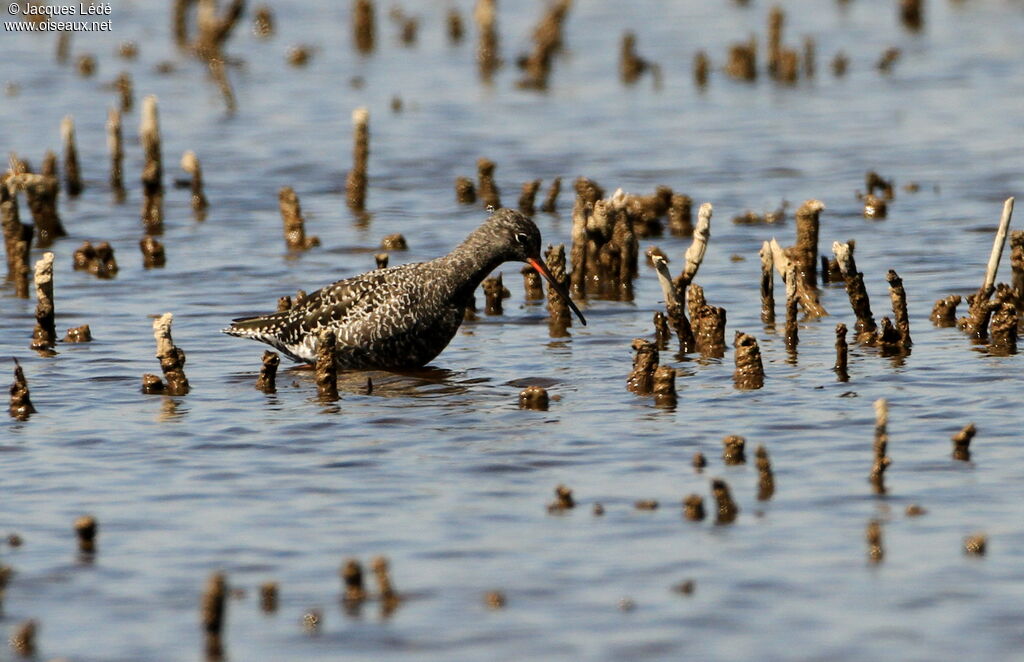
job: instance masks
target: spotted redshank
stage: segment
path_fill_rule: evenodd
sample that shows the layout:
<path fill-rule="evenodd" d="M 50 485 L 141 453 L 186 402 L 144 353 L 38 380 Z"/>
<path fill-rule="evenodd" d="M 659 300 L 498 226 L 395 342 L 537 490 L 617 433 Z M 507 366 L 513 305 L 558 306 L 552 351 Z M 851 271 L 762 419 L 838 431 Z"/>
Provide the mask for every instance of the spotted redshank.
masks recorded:
<path fill-rule="evenodd" d="M 586 321 L 563 285 L 555 280 L 540 255 L 541 237 L 539 230 L 529 218 L 514 210 L 503 208 L 496 211 L 448 255 L 429 261 L 376 270 L 331 284 L 309 295 L 302 304 L 286 311 L 266 315 L 236 319 L 223 333 L 253 339 L 274 346 L 296 362 L 315 363 L 318 340 L 322 331 L 329 328 L 336 333 L 338 367 L 345 369 L 406 369 L 424 366 L 438 355 L 450 342 L 464 318 L 464 312 L 476 289 L 486 276 L 505 261 L 523 261 L 533 266 L 565 300 L 585 326 Z"/>

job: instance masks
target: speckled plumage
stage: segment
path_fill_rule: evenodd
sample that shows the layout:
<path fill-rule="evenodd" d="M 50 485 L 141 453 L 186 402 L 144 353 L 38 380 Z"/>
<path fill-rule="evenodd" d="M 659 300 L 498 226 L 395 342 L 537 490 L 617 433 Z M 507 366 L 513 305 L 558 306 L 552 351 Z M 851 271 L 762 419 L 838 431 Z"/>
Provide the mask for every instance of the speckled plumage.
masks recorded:
<path fill-rule="evenodd" d="M 256 317 L 236 319 L 223 333 L 254 339 L 273 346 L 295 361 L 314 363 L 319 334 L 330 327 L 337 334 L 337 365 L 344 369 L 403 369 L 421 367 L 436 357 L 452 340 L 464 317 L 464 311 L 482 280 L 499 265 L 510 260 L 539 260 L 541 240 L 539 231 L 531 220 L 514 210 L 500 209 L 448 255 L 428 262 L 408 264 L 374 271 L 336 282 L 313 293 L 300 305 L 282 312 Z"/>

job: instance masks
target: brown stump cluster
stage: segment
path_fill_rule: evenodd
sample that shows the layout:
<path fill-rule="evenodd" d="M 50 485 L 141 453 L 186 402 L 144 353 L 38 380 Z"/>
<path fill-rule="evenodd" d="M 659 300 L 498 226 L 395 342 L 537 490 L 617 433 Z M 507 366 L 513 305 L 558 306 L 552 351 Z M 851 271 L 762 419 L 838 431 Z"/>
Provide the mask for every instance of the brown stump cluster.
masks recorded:
<path fill-rule="evenodd" d="M 526 216 L 533 216 L 535 212 L 535 202 L 536 196 L 540 188 L 542 182 L 538 179 L 523 183 L 518 205 L 518 210 Z"/>
<path fill-rule="evenodd" d="M 374 6 L 371 0 L 354 0 L 352 4 L 352 19 L 353 43 L 357 51 L 365 55 L 371 53 L 374 48 L 375 27 L 374 12 Z"/>
<path fill-rule="evenodd" d="M 563 24 L 571 4 L 571 0 L 556 0 L 548 6 L 532 34 L 533 48 L 529 54 L 520 58 L 519 64 L 524 71 L 524 76 L 516 83 L 520 88 L 543 90 L 547 88 L 554 56 L 563 49 Z"/>
<path fill-rule="evenodd" d="M 797 50 L 784 46 L 783 31 L 785 20 L 785 13 L 779 6 L 775 6 L 769 11 L 768 24 L 768 72 L 771 77 L 779 82 L 791 85 L 796 83 L 799 77 L 800 67 L 800 55 Z M 811 70 L 813 70 L 813 46 L 811 52 Z M 814 73 L 805 72 L 805 74 L 810 76 Z"/>
<path fill-rule="evenodd" d="M 713 496 L 716 500 L 717 508 L 716 524 L 728 524 L 734 522 L 739 512 L 739 507 L 732 498 L 730 491 L 724 480 L 718 479 L 714 479 L 711 486 Z"/>
<path fill-rule="evenodd" d="M 324 402 L 332 402 L 340 399 L 337 387 L 337 372 L 336 353 L 337 337 L 335 332 L 330 329 L 325 329 L 320 332 L 317 348 L 315 367 L 316 382 L 319 399 Z"/>
<path fill-rule="evenodd" d="M 1019 304 L 1024 304 L 1024 231 L 1012 231 L 1010 235 L 1011 256 L 1012 286 L 1016 299 Z M 1024 305 L 1019 306 L 1024 308 Z"/>
<path fill-rule="evenodd" d="M 180 165 L 183 170 L 191 176 L 190 184 L 191 196 L 191 206 L 198 220 L 204 220 L 205 216 L 205 212 L 208 207 L 208 202 L 204 192 L 203 184 L 202 169 L 199 159 L 193 151 L 189 150 L 183 154 Z"/>
<path fill-rule="evenodd" d="M 702 89 L 707 86 L 710 68 L 711 66 L 709 58 L 705 51 L 701 50 L 695 54 L 693 64 L 693 74 L 694 82 L 698 88 Z"/>
<path fill-rule="evenodd" d="M 803 44 L 803 65 L 806 78 L 814 78 L 816 70 L 816 44 L 814 38 L 810 36 L 805 36 Z"/>
<path fill-rule="evenodd" d="M 163 200 L 164 194 L 160 128 L 159 127 L 157 97 L 149 94 L 143 101 L 142 118 L 140 128 L 140 135 L 145 161 L 142 177 L 143 195 L 142 221 L 146 234 L 159 235 L 163 233 Z"/>
<path fill-rule="evenodd" d="M 380 601 L 382 614 L 386 616 L 395 610 L 399 604 L 401 599 L 398 593 L 394 588 L 389 571 L 389 563 L 386 557 L 378 556 L 371 560 L 371 567 L 378 585 L 378 597 Z"/>
<path fill-rule="evenodd" d="M 261 610 L 266 613 L 271 613 L 276 612 L 278 605 L 278 600 L 279 590 L 277 582 L 269 581 L 261 584 L 259 588 L 260 606 Z"/>
<path fill-rule="evenodd" d="M 315 50 L 314 48 L 303 44 L 299 44 L 289 48 L 286 53 L 285 60 L 291 67 L 302 67 L 308 64 Z"/>
<path fill-rule="evenodd" d="M 626 31 L 623 35 L 620 48 L 619 67 L 620 78 L 624 84 L 633 85 L 644 73 L 651 72 L 656 87 L 660 87 L 660 67 L 656 64 L 649 61 L 640 56 L 636 50 L 636 35 L 631 31 Z"/>
<path fill-rule="evenodd" d="M 118 267 L 113 250 L 108 242 L 101 242 L 95 245 L 86 240 L 73 254 L 73 269 L 77 271 L 82 270 L 94 275 L 102 279 L 109 279 L 115 277 L 118 272 Z"/>
<path fill-rule="evenodd" d="M 704 454 L 700 451 L 696 451 L 692 457 L 691 464 L 699 474 L 707 465 L 707 460 Z"/>
<path fill-rule="evenodd" d="M 654 390 L 654 376 L 658 367 L 659 355 L 656 345 L 641 338 L 637 338 L 632 341 L 632 348 L 635 352 L 633 360 L 633 368 L 627 380 L 627 389 L 639 395 L 651 395 Z"/>
<path fill-rule="evenodd" d="M 671 339 L 671 331 L 667 316 L 660 311 L 656 311 L 653 316 L 654 336 L 654 342 L 659 351 L 663 351 L 667 350 Z"/>
<path fill-rule="evenodd" d="M 919 31 L 923 25 L 923 0 L 900 0 L 900 11 L 899 9 L 901 23 L 909 30 L 913 32 Z"/>
<path fill-rule="evenodd" d="M 556 498 L 547 508 L 549 513 L 558 513 L 569 509 L 573 509 L 576 505 L 572 494 L 572 490 L 566 486 L 559 484 L 554 490 Z"/>
<path fill-rule="evenodd" d="M 953 447 L 952 457 L 956 460 L 965 461 L 970 461 L 971 457 L 970 444 L 977 431 L 976 426 L 972 423 L 967 425 L 958 432 L 952 437 Z"/>
<path fill-rule="evenodd" d="M 255 388 L 265 393 L 271 394 L 276 392 L 276 375 L 278 367 L 280 363 L 280 358 L 278 354 L 269 350 L 264 352 L 262 359 L 262 363 L 259 375 L 255 385 Z"/>
<path fill-rule="evenodd" d="M 544 293 L 542 277 L 533 266 L 528 265 L 520 269 L 524 279 L 525 300 L 530 301 L 539 301 L 544 299 Z"/>
<path fill-rule="evenodd" d="M 306 235 L 299 199 L 293 188 L 286 185 L 279 190 L 279 207 L 282 218 L 286 243 L 289 250 L 303 251 L 320 245 L 319 237 Z"/>
<path fill-rule="evenodd" d="M 687 291 L 703 260 L 710 234 L 711 205 L 706 203 L 700 206 L 697 226 L 693 232 L 693 240 L 684 257 L 685 263 L 681 274 L 673 280 L 670 274 L 665 260 L 656 256 L 652 257 L 665 300 L 666 312 L 670 325 L 677 335 L 681 352 L 691 352 L 698 349 L 693 327 L 685 314 L 687 303 L 686 297 Z M 706 321 L 710 322 L 709 328 L 704 331 L 716 331 L 707 337 L 720 339 L 720 351 L 724 352 L 724 317 L 725 313 L 723 309 L 704 310 Z M 700 312 L 706 304 L 702 299 L 698 302 L 690 302 L 691 316 L 696 312 Z M 717 329 L 715 325 L 721 317 L 721 323 Z"/>
<path fill-rule="evenodd" d="M 109 182 L 117 202 L 123 201 L 125 196 L 123 181 L 123 162 L 124 156 L 121 111 L 112 108 L 108 112 L 106 127 L 108 148 L 110 152 L 110 167 Z"/>
<path fill-rule="evenodd" d="M 346 182 L 347 202 L 350 208 L 358 212 L 365 209 L 367 178 L 367 169 L 369 150 L 369 132 L 368 128 L 369 112 L 366 108 L 361 107 L 354 110 L 352 114 L 353 130 L 353 168 L 349 171 Z"/>
<path fill-rule="evenodd" d="M 447 35 L 450 43 L 454 45 L 461 43 L 465 31 L 462 16 L 455 7 L 451 7 L 448 11 L 446 18 Z"/>
<path fill-rule="evenodd" d="M 692 220 L 692 199 L 689 195 L 673 193 L 671 197 L 667 217 L 670 234 L 681 237 L 692 237 L 694 234 L 694 228 Z"/>
<path fill-rule="evenodd" d="M 555 213 L 557 209 L 557 199 L 561 190 L 561 177 L 555 177 L 551 184 L 544 202 L 541 207 L 541 211 L 548 213 Z"/>
<path fill-rule="evenodd" d="M 494 172 L 496 165 L 493 161 L 485 158 L 479 158 L 477 162 L 478 180 L 478 195 L 484 206 L 496 209 L 501 208 L 500 197 L 500 192 L 494 180 Z"/>
<path fill-rule="evenodd" d="M 85 515 L 78 518 L 74 521 L 73 527 L 76 533 L 79 552 L 84 555 L 91 555 L 95 553 L 96 549 L 96 537 L 98 530 L 98 523 L 94 516 L 89 515 Z"/>
<path fill-rule="evenodd" d="M 489 315 L 503 315 L 503 307 L 502 300 L 511 297 L 510 290 L 503 285 L 502 276 L 500 272 L 497 276 L 488 278 L 483 281 L 482 287 L 485 297 L 485 313 Z"/>
<path fill-rule="evenodd" d="M 570 310 L 568 304 L 558 293 L 554 287 L 549 287 L 547 304 L 549 312 L 549 335 L 554 338 L 569 336 L 568 329 L 572 323 Z M 550 246 L 546 252 L 545 259 L 554 280 L 567 288 L 569 284 L 569 279 L 566 274 L 565 263 L 565 253 L 564 246 L 560 244 L 556 246 Z"/>
<path fill-rule="evenodd" d="M 960 295 L 950 295 L 942 299 L 937 300 L 934 305 L 930 318 L 934 325 L 940 327 L 952 327 L 956 325 L 956 309 L 962 299 Z"/>
<path fill-rule="evenodd" d="M 726 465 L 738 465 L 746 463 L 745 448 L 746 441 L 744 437 L 736 435 L 731 435 L 723 438 L 723 460 Z"/>
<path fill-rule="evenodd" d="M 865 218 L 874 219 L 884 219 L 887 215 L 887 202 L 894 199 L 894 185 L 892 181 L 884 179 L 874 171 L 867 171 L 865 178 L 865 184 L 866 192 L 862 195 L 858 194 L 858 198 L 863 202 L 864 206 L 863 214 Z M 876 191 L 881 194 L 876 196 Z"/>
<path fill-rule="evenodd" d="M 399 30 L 399 36 L 401 44 L 407 47 L 415 45 L 418 37 L 419 19 L 418 17 L 407 15 L 399 6 L 393 6 L 388 13 L 389 17 L 397 26 Z"/>
<path fill-rule="evenodd" d="M 80 171 L 76 139 L 75 125 L 73 117 L 69 115 L 61 121 L 61 135 L 63 146 L 63 165 L 65 190 L 70 197 L 77 197 L 81 192 L 83 188 Z"/>
<path fill-rule="evenodd" d="M 1018 307 L 1014 302 L 1007 300 L 1000 301 L 997 293 L 997 299 L 994 303 L 994 310 L 990 319 L 989 332 L 989 351 L 998 355 L 1007 355 L 1016 353 L 1017 349 L 1018 323 Z"/>
<path fill-rule="evenodd" d="M 520 392 L 518 401 L 520 409 L 525 409 L 545 411 L 549 408 L 549 396 L 546 390 L 539 386 L 530 386 Z"/>
<path fill-rule="evenodd" d="M 774 274 L 773 253 L 769 242 L 765 240 L 759 252 L 761 267 L 760 294 L 761 298 L 761 321 L 767 325 L 775 325 Z"/>
<path fill-rule="evenodd" d="M 688 289 L 688 306 L 691 319 L 695 348 L 702 356 L 717 358 L 723 357 L 725 352 L 725 337 L 726 315 L 726 309 L 709 305 L 705 300 L 703 290 L 699 285 L 691 284 Z"/>
<path fill-rule="evenodd" d="M 756 37 L 752 35 L 747 42 L 734 43 L 729 48 L 727 63 L 725 70 L 726 74 L 737 80 L 744 81 L 754 81 L 757 77 L 757 44 Z"/>
<path fill-rule="evenodd" d="M 818 251 L 820 220 L 820 214 L 825 208 L 821 200 L 811 199 L 804 202 L 797 210 L 795 215 L 796 237 L 796 243 L 789 251 L 790 256 L 794 263 L 797 271 L 797 277 L 807 288 L 815 288 L 817 284 Z"/>
<path fill-rule="evenodd" d="M 577 196 L 573 212 L 572 246 L 571 255 L 573 267 L 570 282 L 573 295 L 580 298 L 591 296 L 608 300 L 629 301 L 633 300 L 633 280 L 638 276 L 639 244 L 636 237 L 660 232 L 660 218 L 668 212 L 671 191 L 667 189 L 652 196 L 633 196 L 618 192 L 609 199 L 600 199 L 604 192 L 591 181 L 581 178 L 576 181 Z"/>
<path fill-rule="evenodd" d="M 504 608 L 506 606 L 507 602 L 504 592 L 494 590 L 496 591 L 489 591 L 484 594 L 484 604 L 489 609 L 495 610 Z"/>
<path fill-rule="evenodd" d="M 13 359 L 15 364 L 14 376 L 14 380 L 10 387 L 9 415 L 13 418 L 20 421 L 26 421 L 36 410 L 31 401 L 29 387 L 22 368 L 17 359 Z"/>
<path fill-rule="evenodd" d="M 203 593 L 200 600 L 200 619 L 205 641 L 205 652 L 208 658 L 219 659 L 223 658 L 223 647 L 222 634 L 224 625 L 228 590 L 226 576 L 221 572 L 215 572 L 208 579 Z"/>
<path fill-rule="evenodd" d="M 874 404 L 876 418 L 873 447 L 874 451 L 874 462 L 869 477 L 875 493 L 881 495 L 885 495 L 884 473 L 891 463 L 891 458 L 887 456 L 888 433 L 887 435 L 888 407 L 886 399 L 879 399 Z"/>
<path fill-rule="evenodd" d="M 77 72 L 80 76 L 87 78 L 93 76 L 96 72 L 97 66 L 97 61 L 95 56 L 89 53 L 85 53 L 78 56 L 75 63 Z"/>
<path fill-rule="evenodd" d="M 158 268 L 163 268 L 166 264 L 166 256 L 164 247 L 162 243 L 154 237 L 148 235 L 142 238 L 139 243 L 141 251 L 143 255 L 143 265 L 145 269 Z"/>
<path fill-rule="evenodd" d="M 190 386 L 183 369 L 186 360 L 185 353 L 181 349 L 174 345 L 171 335 L 171 327 L 174 316 L 170 313 L 166 313 L 153 321 L 154 337 L 157 345 L 156 356 L 159 360 L 166 384 L 157 376 L 150 374 L 143 375 L 143 392 L 148 394 L 185 395 L 190 391 Z"/>
<path fill-rule="evenodd" d="M 351 558 L 345 561 L 339 570 L 339 574 L 342 580 L 344 588 L 342 599 L 344 603 L 350 606 L 355 606 L 367 599 L 367 593 L 364 584 L 364 576 L 361 564 L 357 559 Z"/>
<path fill-rule="evenodd" d="M 735 359 L 734 384 L 737 389 L 746 390 L 761 389 L 764 384 L 764 370 L 760 350 L 756 338 L 750 335 L 737 331 L 734 339 Z"/>
<path fill-rule="evenodd" d="M 57 166 L 57 156 L 53 151 L 48 149 L 45 153 L 40 168 L 40 174 L 50 177 L 58 177 Z"/>
<path fill-rule="evenodd" d="M 784 282 L 786 290 L 786 301 L 785 305 L 786 317 L 784 331 L 785 344 L 787 349 L 791 352 L 795 352 L 799 343 L 797 313 L 799 299 L 797 293 L 797 273 L 795 265 L 790 263 L 789 267 L 784 276 Z"/>
<path fill-rule="evenodd" d="M 266 5 L 259 5 L 254 9 L 252 31 L 255 36 L 261 39 L 268 39 L 273 36 L 275 29 L 275 22 L 272 9 Z"/>
<path fill-rule="evenodd" d="M 848 344 L 846 339 L 847 333 L 847 328 L 845 324 L 840 323 L 836 325 L 835 333 L 836 337 L 835 345 L 836 351 L 836 361 L 833 370 L 836 372 L 838 381 L 843 382 L 849 381 L 848 364 Z"/>
<path fill-rule="evenodd" d="M 764 445 L 758 445 L 755 452 L 756 463 L 759 474 L 758 500 L 763 501 L 770 500 L 774 494 L 775 488 L 774 477 L 769 457 L 766 449 Z"/>
<path fill-rule="evenodd" d="M 877 329 L 871 310 L 868 296 L 863 278 L 863 273 L 857 271 L 852 248 L 849 244 L 833 242 L 833 250 L 845 281 L 846 289 L 853 311 L 857 319 L 855 326 L 856 339 L 862 342 L 869 343 L 874 342 Z"/>
<path fill-rule="evenodd" d="M 471 179 L 463 176 L 458 176 L 455 181 L 455 185 L 456 201 L 462 204 L 475 204 L 477 197 L 475 185 Z"/>
<path fill-rule="evenodd" d="M 497 13 L 496 0 L 477 0 L 474 10 L 473 15 L 479 34 L 477 53 L 477 60 L 480 77 L 486 82 L 490 81 L 493 74 L 501 65 L 497 24 Z"/>
<path fill-rule="evenodd" d="M 872 519 L 867 526 L 865 534 L 865 538 L 868 546 L 868 559 L 870 563 L 880 563 L 884 557 L 881 522 Z"/>
<path fill-rule="evenodd" d="M 821 262 L 821 280 L 822 284 L 837 283 L 845 283 L 838 261 L 834 258 L 830 258 L 822 254 L 820 258 Z M 855 250 L 856 242 L 851 238 L 847 243 L 852 253 Z"/>
<path fill-rule="evenodd" d="M 394 233 L 383 237 L 380 244 L 380 249 L 387 251 L 402 251 L 408 249 L 408 245 L 404 236 L 399 233 Z"/>
<path fill-rule="evenodd" d="M 33 226 L 21 223 L 18 202 L 16 196 L 17 188 L 12 173 L 2 173 L 0 177 L 0 227 L 3 232 L 7 270 L 6 280 L 14 283 L 16 296 L 20 298 L 29 298 L 28 284 L 30 246 L 33 235 Z"/>
<path fill-rule="evenodd" d="M 62 342 L 69 343 L 77 343 L 92 342 L 91 330 L 88 324 L 68 329 Z"/>
<path fill-rule="evenodd" d="M 705 517 L 705 511 L 703 498 L 696 494 L 691 494 L 683 499 L 684 518 L 690 521 L 702 521 Z"/>
<path fill-rule="evenodd" d="M 957 320 L 957 326 L 974 339 L 989 340 L 990 326 L 994 314 L 998 312 L 998 323 L 995 328 L 998 333 L 998 342 L 991 343 L 993 349 L 998 353 L 1016 350 L 1016 325 L 1011 323 L 1011 318 L 1016 318 L 1016 308 L 1018 301 L 1015 287 L 1004 285 L 996 286 L 996 276 L 1008 234 L 1008 230 L 1014 208 L 1014 198 L 1010 197 L 1005 201 L 991 252 L 989 258 L 983 283 L 976 293 L 967 297 L 968 306 L 968 315 Z M 948 307 L 941 309 L 938 301 L 932 315 L 933 321 L 940 319 L 944 323 L 946 318 L 942 316 Z M 1011 268 L 1014 260 L 1011 252 Z M 1018 261 L 1017 269 L 1021 269 Z"/>
<path fill-rule="evenodd" d="M 895 322 L 895 327 L 898 334 L 898 342 L 900 349 L 909 350 L 913 343 L 910 334 L 910 329 L 906 295 L 902 280 L 894 270 L 889 270 L 886 277 L 890 288 L 890 293 Z"/>
<path fill-rule="evenodd" d="M 38 627 L 36 621 L 32 620 L 28 620 L 21 623 L 16 627 L 10 637 L 9 642 L 13 651 L 20 656 L 27 658 L 36 656 L 36 635 Z"/>
<path fill-rule="evenodd" d="M 660 366 L 656 368 L 653 379 L 653 392 L 657 406 L 671 409 L 676 406 L 678 399 L 675 385 L 676 377 L 676 370 L 668 366 Z"/>
<path fill-rule="evenodd" d="M 889 74 L 893 69 L 901 57 L 902 53 L 900 49 L 895 47 L 890 47 L 883 52 L 876 64 L 876 68 L 883 74 Z"/>
<path fill-rule="evenodd" d="M 788 335 L 792 336 L 796 331 L 794 303 L 798 303 L 808 317 L 817 319 L 828 314 L 821 304 L 817 287 L 818 241 L 819 232 L 820 213 L 825 207 L 820 201 L 812 199 L 804 202 L 796 211 L 796 242 L 794 246 L 783 249 L 774 238 L 761 250 L 766 253 L 767 248 L 771 249 L 771 264 L 782 277 L 787 289 L 787 307 Z M 769 280 L 764 273 L 769 259 L 762 253 L 762 281 Z M 764 294 L 774 286 L 762 285 Z M 792 279 L 786 277 L 791 270 L 794 275 Z M 791 348 L 795 347 L 795 343 L 790 342 Z"/>
<path fill-rule="evenodd" d="M 48 174 L 33 174 L 26 171 L 8 177 L 8 185 L 25 192 L 28 206 L 32 216 L 35 229 L 36 246 L 40 248 L 49 247 L 57 239 L 67 235 L 58 213 L 57 202 L 60 186 L 56 177 Z"/>
<path fill-rule="evenodd" d="M 36 322 L 29 348 L 39 351 L 48 351 L 56 344 L 57 340 L 55 325 L 55 313 L 53 297 L 53 269 L 54 253 L 48 252 L 35 264 L 34 275 L 34 280 L 37 303 L 35 311 Z"/>
<path fill-rule="evenodd" d="M 866 194 L 861 199 L 864 204 L 863 214 L 865 218 L 874 219 L 879 219 L 887 217 L 887 204 L 885 200 L 872 194 Z"/>
<path fill-rule="evenodd" d="M 130 112 L 134 106 L 134 88 L 131 74 L 127 72 L 121 72 L 113 83 L 118 93 L 119 99 L 119 108 L 120 112 Z"/>
<path fill-rule="evenodd" d="M 963 545 L 964 554 L 972 556 L 984 556 L 986 552 L 987 540 L 987 536 L 980 534 L 977 534 L 966 537 L 964 540 Z"/>
<path fill-rule="evenodd" d="M 830 66 L 833 71 L 833 75 L 837 78 L 843 78 L 850 66 L 850 59 L 841 49 L 831 60 Z"/>

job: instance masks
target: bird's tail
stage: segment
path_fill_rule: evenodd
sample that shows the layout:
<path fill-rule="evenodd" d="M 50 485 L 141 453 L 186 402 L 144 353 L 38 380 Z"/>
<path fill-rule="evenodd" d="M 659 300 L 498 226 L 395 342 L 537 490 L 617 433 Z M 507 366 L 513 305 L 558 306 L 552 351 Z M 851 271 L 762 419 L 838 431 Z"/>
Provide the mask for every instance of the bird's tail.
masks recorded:
<path fill-rule="evenodd" d="M 267 315 L 244 317 L 233 319 L 231 325 L 221 330 L 224 333 L 232 336 L 250 338 L 266 342 L 274 336 L 275 332 L 281 329 L 287 321 L 289 316 L 289 310 Z"/>

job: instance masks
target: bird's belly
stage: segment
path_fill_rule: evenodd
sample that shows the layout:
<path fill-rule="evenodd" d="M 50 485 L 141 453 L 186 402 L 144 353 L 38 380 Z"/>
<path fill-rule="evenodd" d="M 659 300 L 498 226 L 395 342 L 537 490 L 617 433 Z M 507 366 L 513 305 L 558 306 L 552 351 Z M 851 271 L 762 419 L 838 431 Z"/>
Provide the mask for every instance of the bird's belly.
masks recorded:
<path fill-rule="evenodd" d="M 462 321 L 464 313 L 462 307 L 446 306 L 438 315 L 424 322 L 390 329 L 385 325 L 374 325 L 361 329 L 339 330 L 337 356 L 339 368 L 355 370 L 370 369 L 404 369 L 422 367 L 442 352 L 454 336 Z"/>

